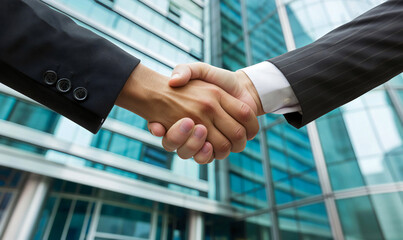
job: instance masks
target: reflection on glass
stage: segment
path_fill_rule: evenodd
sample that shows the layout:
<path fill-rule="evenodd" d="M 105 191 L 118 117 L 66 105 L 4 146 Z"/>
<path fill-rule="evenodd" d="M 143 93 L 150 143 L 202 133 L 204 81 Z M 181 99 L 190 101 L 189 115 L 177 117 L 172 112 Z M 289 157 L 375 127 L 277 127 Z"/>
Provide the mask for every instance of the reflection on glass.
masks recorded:
<path fill-rule="evenodd" d="M 318 203 L 316 204 L 308 205 L 297 208 L 290 208 L 278 211 L 279 224 L 281 239 L 332 239 L 331 231 L 325 207 L 323 203 Z"/>
<path fill-rule="evenodd" d="M 346 239 L 374 239 L 372 240 L 384 239 L 380 227 L 378 223 L 377 218 L 370 200 L 368 196 L 361 197 L 353 198 L 337 200 L 336 202 L 343 231 Z"/>
<path fill-rule="evenodd" d="M 135 210 L 109 205 L 104 204 L 101 211 L 97 229 L 98 232 L 110 233 L 119 235 L 136 237 L 143 238 L 148 238 L 150 232 L 151 226 L 151 215 L 152 214 Z"/>
<path fill-rule="evenodd" d="M 321 194 L 321 190 L 316 170 L 312 152 L 306 128 L 296 129 L 285 123 L 276 124 L 278 118 L 271 118 L 267 117 L 266 125 L 277 124 L 267 130 L 266 132 L 268 145 L 269 156 L 274 185 L 275 198 L 277 204 L 281 204 Z"/>

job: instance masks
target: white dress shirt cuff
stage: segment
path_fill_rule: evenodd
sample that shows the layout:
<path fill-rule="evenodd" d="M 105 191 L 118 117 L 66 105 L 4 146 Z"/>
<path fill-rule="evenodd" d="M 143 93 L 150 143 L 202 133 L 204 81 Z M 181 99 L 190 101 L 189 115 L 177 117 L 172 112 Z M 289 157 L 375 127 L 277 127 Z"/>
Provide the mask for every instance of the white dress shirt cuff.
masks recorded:
<path fill-rule="evenodd" d="M 301 112 L 301 108 L 297 99 L 289 83 L 286 78 L 283 74 L 276 66 L 269 62 L 265 61 L 239 70 L 243 71 L 247 75 L 254 85 L 257 91 L 261 101 L 263 109 L 266 113 L 271 113 L 282 114 L 294 112 Z"/>

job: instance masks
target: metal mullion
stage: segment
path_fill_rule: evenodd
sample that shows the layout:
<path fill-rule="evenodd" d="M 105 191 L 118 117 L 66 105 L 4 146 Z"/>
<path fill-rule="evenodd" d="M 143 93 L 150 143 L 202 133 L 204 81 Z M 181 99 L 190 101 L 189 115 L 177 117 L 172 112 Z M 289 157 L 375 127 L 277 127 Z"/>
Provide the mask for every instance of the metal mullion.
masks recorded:
<path fill-rule="evenodd" d="M 119 207 L 121 207 L 137 211 L 140 211 L 152 214 L 153 210 L 153 209 L 142 207 L 144 206 L 133 205 L 121 202 L 119 202 L 108 200 L 104 200 L 102 201 L 103 205 L 105 204 L 114 206 Z"/>
<path fill-rule="evenodd" d="M 315 122 L 313 122 L 307 126 L 308 134 L 311 144 L 313 154 L 316 165 L 322 191 L 324 195 L 324 201 L 327 211 L 331 227 L 332 234 L 334 239 L 344 240 L 344 236 L 341 225 L 334 198 L 330 196 L 332 196 L 332 191 L 328 172 L 320 141 L 319 136 Z M 288 17 L 286 6 L 284 5 L 282 0 L 276 0 L 277 9 L 287 48 L 288 52 L 296 49 L 296 46 L 290 23 Z"/>
<path fill-rule="evenodd" d="M 403 182 L 399 182 L 395 183 L 382 184 L 371 186 L 366 186 L 339 191 L 334 192 L 333 194 L 336 200 L 337 199 L 343 199 L 352 198 L 370 195 L 379 194 L 385 194 L 390 193 L 403 192 Z"/>
<path fill-rule="evenodd" d="M 80 235 L 79 240 L 84 240 L 86 231 L 89 221 L 91 213 L 91 210 L 93 206 L 95 203 L 94 201 L 90 201 L 89 203 L 88 201 L 88 207 L 87 205 L 86 213 L 84 219 L 83 224 Z"/>
<path fill-rule="evenodd" d="M 8 221 L 11 214 L 11 212 L 14 207 L 15 206 L 18 193 L 19 192 L 13 192 L 9 201 L 8 205 L 3 213 L 2 218 L 0 224 L 0 239 L 3 233 L 4 233 L 4 229 Z M 11 193 L 9 192 L 8 192 L 6 193 Z M 1 204 L 1 200 L 0 202 Z"/>
<path fill-rule="evenodd" d="M 4 192 L 3 193 L 0 198 L 0 204 L 3 201 L 5 193 L 10 193 L 11 195 L 10 199 L 7 205 L 6 209 L 3 213 L 0 223 L 0 236 L 2 235 L 5 227 L 9 219 L 11 212 L 11 211 L 14 207 L 16 203 L 17 196 L 22 190 L 22 183 L 24 182 L 26 174 L 24 173 L 21 174 L 20 179 L 16 187 L 14 188 L 9 187 L 9 184 L 11 180 L 15 175 L 17 171 L 17 170 L 13 169 L 10 177 L 7 179 L 5 185 L 8 187 L 0 187 L 0 191 Z"/>
<path fill-rule="evenodd" d="M 396 91 L 396 90 L 387 83 L 384 84 L 385 89 L 391 100 L 392 106 L 395 108 L 396 112 L 401 124 L 403 124 L 403 104 L 402 104 Z"/>
<path fill-rule="evenodd" d="M 154 202 L 153 207 L 151 221 L 151 228 L 149 236 L 149 240 L 154 240 L 156 238 L 158 223 L 158 202 Z"/>
<path fill-rule="evenodd" d="M 65 240 L 66 239 L 69 228 L 69 226 L 71 222 L 75 208 L 77 200 L 74 199 L 71 204 L 70 207 L 65 224 L 64 228 L 63 229 L 62 234 L 60 239 L 63 240 Z"/>
<path fill-rule="evenodd" d="M 95 202 L 95 208 L 93 212 L 93 215 L 89 231 L 88 236 L 88 240 L 92 240 L 95 238 L 96 232 L 96 228 L 97 228 L 100 216 L 100 212 L 102 207 L 102 202 L 99 200 Z"/>
<path fill-rule="evenodd" d="M 168 233 L 168 223 L 169 219 L 168 210 L 168 205 L 165 205 L 162 221 L 162 225 L 161 238 L 160 240 L 166 240 L 168 236 L 167 237 Z"/>
<path fill-rule="evenodd" d="M 94 237 L 98 237 L 110 239 L 119 240 L 148 240 L 144 238 L 133 237 L 122 235 L 107 233 L 101 232 L 97 232 Z"/>
<path fill-rule="evenodd" d="M 263 130 L 260 131 L 261 136 L 260 141 L 261 149 L 263 156 L 263 168 L 266 181 L 266 196 L 267 200 L 270 205 L 268 206 L 272 209 L 271 213 L 272 227 L 272 232 L 271 230 L 272 238 L 274 240 L 279 240 L 280 238 L 279 227 L 278 216 L 278 212 L 276 208 L 275 196 L 274 189 L 273 180 L 271 172 L 271 168 L 269 154 L 267 147 L 268 145 L 267 141 L 266 132 Z M 261 117 L 259 120 L 260 125 L 265 122 L 264 121 Z"/>
<path fill-rule="evenodd" d="M 275 209 L 277 211 L 289 208 L 298 207 L 319 203 L 323 201 L 324 199 L 323 195 L 318 195 L 316 196 L 307 198 L 295 201 L 289 203 L 285 203 L 280 205 L 276 205 Z M 245 214 L 238 218 L 237 219 L 241 220 L 260 215 L 266 213 L 270 213 L 273 211 L 273 207 L 268 207 L 270 208 L 261 209 L 254 212 L 249 213 Z"/>
<path fill-rule="evenodd" d="M 341 225 L 335 201 L 331 187 L 329 175 L 327 169 L 327 167 L 323 153 L 315 121 L 307 125 L 308 133 L 311 142 L 313 155 L 316 165 L 321 187 L 324 197 L 324 201 L 327 211 L 330 223 L 333 236 L 333 239 L 344 240 L 344 236 Z"/>
<path fill-rule="evenodd" d="M 149 213 L 152 213 L 153 209 L 144 207 L 143 206 L 126 203 L 121 202 L 112 200 L 102 199 L 103 204 L 106 204 L 121 207 L 122 207 L 134 210 L 141 211 Z M 68 198 L 72 200 L 91 201 L 97 200 L 97 197 L 93 197 L 76 195 L 69 193 L 52 193 L 56 196 L 60 196 L 64 198 Z"/>
<path fill-rule="evenodd" d="M 57 213 L 57 210 L 60 204 L 62 198 L 58 197 L 55 202 L 50 216 L 42 239 L 45 240 L 47 240 L 49 238 L 50 232 L 52 228 L 55 217 Z"/>
<path fill-rule="evenodd" d="M 261 148 L 263 164 L 263 168 L 266 184 L 266 197 L 270 207 L 274 209 L 271 214 L 272 226 L 272 232 L 271 230 L 273 240 L 280 240 L 279 231 L 279 227 L 277 213 L 275 209 L 274 188 L 272 179 L 270 162 L 269 155 L 267 148 L 267 142 L 266 133 L 264 130 L 260 130 L 261 135 L 259 140 Z M 250 43 L 248 21 L 247 11 L 246 0 L 240 0 L 243 29 L 243 34 L 245 47 L 246 59 L 249 66 L 253 64 L 253 59 L 251 47 Z M 265 123 L 263 117 L 259 117 L 259 125 L 263 127 Z"/>
<path fill-rule="evenodd" d="M 318 195 L 313 197 L 312 197 L 295 201 L 292 202 L 279 205 L 276 206 L 277 211 L 278 210 L 282 210 L 288 208 L 293 208 L 300 207 L 313 204 L 319 203 L 323 201 L 324 199 L 323 195 Z"/>

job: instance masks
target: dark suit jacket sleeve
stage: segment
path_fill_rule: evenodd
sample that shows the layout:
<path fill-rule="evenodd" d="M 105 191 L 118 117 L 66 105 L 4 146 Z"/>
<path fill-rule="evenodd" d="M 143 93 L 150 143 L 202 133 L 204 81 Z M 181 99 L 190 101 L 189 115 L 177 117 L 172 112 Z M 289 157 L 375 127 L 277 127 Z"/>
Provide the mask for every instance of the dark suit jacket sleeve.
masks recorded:
<path fill-rule="evenodd" d="M 315 42 L 302 48 L 295 50 L 270 60 L 285 75 L 298 99 L 303 114 L 295 113 L 285 114 L 287 121 L 294 126 L 299 128 L 332 110 L 352 100 L 392 78 L 403 71 L 403 0 L 391 0 L 371 10 L 350 22 L 329 33 Z"/>
<path fill-rule="evenodd" d="M 79 26 L 67 17 L 53 10 L 38 0 L 0 0 L 0 81 L 5 84 L 72 120 L 95 134 L 99 129 L 112 108 L 116 99 L 132 71 L 140 61 L 94 33 Z M 44 80 L 44 74 L 50 70 L 57 74 L 57 79 L 67 78 L 71 83 L 71 89 L 64 93 L 56 89 L 57 83 L 48 85 Z M 77 100 L 74 96 L 74 90 L 79 87 L 87 89 L 87 97 L 83 100 Z M 85 96 L 85 91 L 81 91 L 81 97 Z"/>

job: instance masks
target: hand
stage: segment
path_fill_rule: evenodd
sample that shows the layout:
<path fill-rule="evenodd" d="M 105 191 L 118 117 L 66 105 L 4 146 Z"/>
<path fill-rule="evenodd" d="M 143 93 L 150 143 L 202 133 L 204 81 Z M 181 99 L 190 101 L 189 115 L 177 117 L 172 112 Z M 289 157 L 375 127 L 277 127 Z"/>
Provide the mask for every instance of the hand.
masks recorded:
<path fill-rule="evenodd" d="M 174 88 L 168 86 L 168 78 L 153 71 L 140 64 L 135 69 L 126 83 L 116 102 L 116 104 L 133 112 L 144 118 L 150 122 L 157 122 L 163 125 L 158 127 L 169 129 L 173 127 L 181 133 L 188 136 L 187 145 L 199 149 L 206 147 L 208 151 L 213 147 L 214 152 L 208 161 L 212 160 L 213 158 L 222 159 L 228 156 L 230 151 L 238 152 L 243 150 L 246 144 L 247 136 L 257 134 L 259 128 L 257 119 L 250 107 L 227 93 L 217 86 L 201 81 L 193 81 L 185 86 Z M 170 134 L 163 142 L 164 148 L 169 151 L 175 150 L 179 140 L 184 141 L 180 138 L 173 138 L 174 134 Z M 188 117 L 194 120 L 194 122 L 203 126 L 197 125 L 193 130 L 193 122 L 189 124 L 189 120 L 182 120 L 181 123 L 173 124 L 184 117 Z M 194 141 L 190 136 L 195 136 Z M 210 143 L 204 143 L 206 139 Z"/>
<path fill-rule="evenodd" d="M 212 66 L 206 63 L 200 63 L 194 63 L 177 65 L 173 71 L 169 84 L 172 87 L 180 87 L 186 85 L 190 80 L 194 80 L 196 79 L 211 83 L 221 88 L 231 95 L 249 105 L 254 112 L 258 116 L 265 114 L 257 92 L 252 82 L 246 74 L 242 71 L 238 71 L 234 72 Z"/>
<path fill-rule="evenodd" d="M 193 79 L 199 79 L 217 85 L 233 96 L 250 106 L 258 116 L 265 114 L 257 92 L 253 84 L 245 73 L 241 71 L 233 72 L 211 66 L 205 63 L 192 63 L 190 64 L 186 64 L 178 65 L 173 71 L 169 85 L 173 87 L 179 87 L 186 84 Z M 193 155 L 196 161 L 202 156 L 200 149 L 188 146 L 187 137 L 179 132 L 176 128 L 172 128 L 166 133 L 164 128 L 159 123 L 151 122 L 147 125 L 152 133 L 157 136 L 164 136 L 163 141 L 171 145 L 172 148 L 178 148 L 178 155 L 183 158 Z M 202 145 L 200 138 L 197 144 L 193 143 L 196 141 L 191 141 L 192 145 Z M 203 151 L 212 146 L 210 145 L 203 145 Z M 181 149 L 186 149 L 186 155 L 181 154 Z M 170 139 L 177 139 L 174 145 L 171 143 Z M 248 135 L 248 140 L 252 139 L 255 135 Z M 186 120 L 191 124 L 190 120 Z"/>

